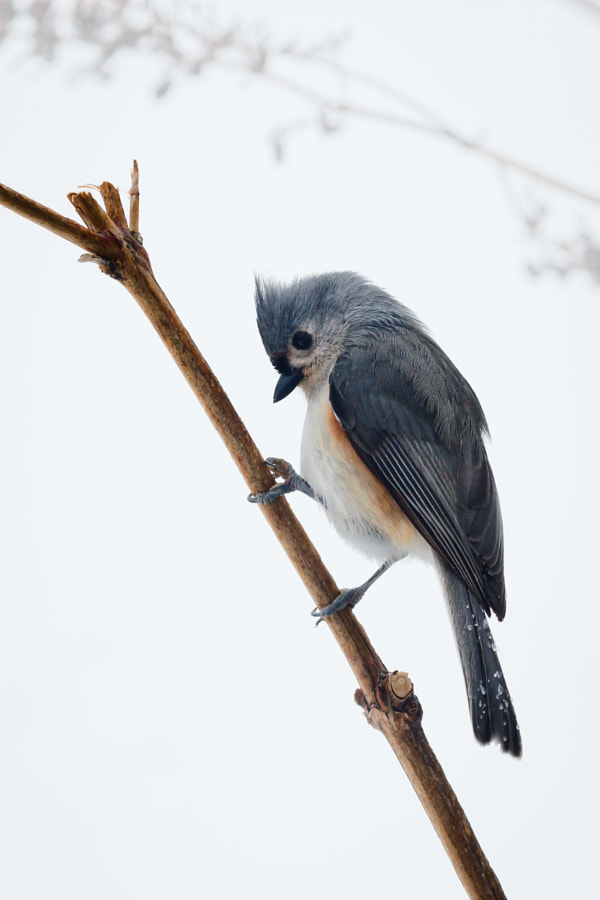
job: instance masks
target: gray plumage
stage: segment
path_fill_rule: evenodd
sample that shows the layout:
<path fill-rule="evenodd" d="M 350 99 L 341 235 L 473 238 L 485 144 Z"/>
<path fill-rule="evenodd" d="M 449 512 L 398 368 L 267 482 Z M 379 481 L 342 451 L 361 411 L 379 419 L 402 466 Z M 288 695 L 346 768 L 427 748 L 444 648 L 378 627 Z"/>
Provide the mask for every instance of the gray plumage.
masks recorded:
<path fill-rule="evenodd" d="M 462 662 L 475 736 L 485 744 L 495 738 L 507 752 L 520 756 L 521 744 L 516 718 L 486 618 L 493 611 L 502 620 L 506 607 L 503 567 L 503 536 L 499 501 L 483 440 L 488 425 L 472 388 L 412 312 L 385 292 L 354 273 L 342 272 L 299 279 L 286 286 L 256 281 L 257 324 L 267 353 L 280 374 L 278 400 L 300 383 L 311 403 L 317 404 L 325 386 L 336 418 L 359 458 L 384 487 L 431 549 L 442 578 Z M 382 558 L 390 556 L 383 527 L 358 524 L 367 515 L 346 516 L 347 522 L 336 522 L 335 489 L 326 483 L 319 498 L 342 533 L 361 546 L 361 530 L 381 531 Z M 323 450 L 310 463 L 318 481 L 318 465 L 329 465 Z M 402 556 L 399 548 L 392 560 Z"/>

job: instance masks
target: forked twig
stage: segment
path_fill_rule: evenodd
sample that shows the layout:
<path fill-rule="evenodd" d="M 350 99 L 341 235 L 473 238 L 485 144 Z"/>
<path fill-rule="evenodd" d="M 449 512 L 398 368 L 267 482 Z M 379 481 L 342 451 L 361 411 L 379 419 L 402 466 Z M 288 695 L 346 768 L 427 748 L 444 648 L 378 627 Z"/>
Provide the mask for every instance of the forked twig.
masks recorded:
<path fill-rule="evenodd" d="M 270 470 L 221 386 L 153 276 L 149 258 L 139 240 L 137 165 L 134 167 L 132 193 L 133 216 L 128 226 L 117 189 L 106 181 L 99 187 L 105 206 L 103 210 L 87 190 L 67 195 L 87 227 L 82 226 L 0 184 L 0 203 L 88 251 L 103 271 L 121 281 L 149 318 L 223 440 L 253 494 L 268 490 L 274 483 Z M 505 900 L 505 895 L 423 731 L 421 723 L 421 708 L 407 675 L 387 670 L 352 611 L 348 609 L 326 620 L 359 683 L 356 699 L 366 712 L 370 723 L 385 735 L 430 818 L 469 896 L 481 900 Z M 338 595 L 338 587 L 284 497 L 273 504 L 260 507 L 318 607 L 324 607 Z"/>

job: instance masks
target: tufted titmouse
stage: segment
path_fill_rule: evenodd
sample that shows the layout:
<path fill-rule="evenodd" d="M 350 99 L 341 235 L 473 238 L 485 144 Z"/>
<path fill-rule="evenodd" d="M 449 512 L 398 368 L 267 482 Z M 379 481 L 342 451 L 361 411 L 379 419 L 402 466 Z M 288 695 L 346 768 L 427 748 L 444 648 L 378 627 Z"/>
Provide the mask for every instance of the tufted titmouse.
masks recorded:
<path fill-rule="evenodd" d="M 341 272 L 300 279 L 286 286 L 256 280 L 257 322 L 265 349 L 280 376 L 273 396 L 276 403 L 301 385 L 309 401 L 301 447 L 301 476 L 285 460 L 266 460 L 283 480 L 268 492 L 249 499 L 264 503 L 297 489 L 320 501 L 335 528 L 351 543 L 383 564 L 363 585 L 343 592 L 328 606 L 312 613 L 320 619 L 358 602 L 370 586 L 389 566 L 409 553 L 434 561 L 441 575 L 463 667 L 475 736 L 484 744 L 497 739 L 505 752 L 521 756 L 519 727 L 486 617 L 493 610 L 501 621 L 505 613 L 502 524 L 498 496 L 483 441 L 488 425 L 472 388 L 410 310 L 355 273 Z"/>

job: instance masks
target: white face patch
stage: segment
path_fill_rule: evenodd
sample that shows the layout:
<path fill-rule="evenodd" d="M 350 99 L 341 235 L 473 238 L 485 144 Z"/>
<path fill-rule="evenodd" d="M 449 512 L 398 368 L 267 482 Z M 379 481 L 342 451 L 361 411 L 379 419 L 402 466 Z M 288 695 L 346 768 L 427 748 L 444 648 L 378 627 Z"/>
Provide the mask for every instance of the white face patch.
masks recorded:
<path fill-rule="evenodd" d="M 289 348 L 287 355 L 287 359 L 291 367 L 296 368 L 303 368 L 308 365 L 309 365 L 312 358 L 312 352 L 302 352 L 298 351 L 293 348 Z"/>

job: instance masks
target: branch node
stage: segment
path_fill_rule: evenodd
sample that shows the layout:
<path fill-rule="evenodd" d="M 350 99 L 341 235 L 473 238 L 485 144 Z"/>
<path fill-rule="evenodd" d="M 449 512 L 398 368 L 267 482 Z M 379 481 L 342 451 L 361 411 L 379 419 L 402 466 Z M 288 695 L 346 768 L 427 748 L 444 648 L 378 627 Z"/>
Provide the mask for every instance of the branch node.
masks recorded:
<path fill-rule="evenodd" d="M 354 701 L 367 715 L 369 710 L 369 705 L 363 692 L 360 688 L 355 690 L 354 697 Z"/>
<path fill-rule="evenodd" d="M 81 255 L 77 261 L 81 263 L 93 263 L 97 264 L 101 272 L 118 281 L 123 281 L 123 277 L 120 271 L 118 260 L 109 260 L 93 254 L 86 254 Z"/>
<path fill-rule="evenodd" d="M 116 239 L 121 252 L 116 257 L 94 254 L 84 254 L 79 260 L 83 262 L 96 262 L 102 272 L 117 280 L 123 280 L 121 269 L 123 251 L 131 250 L 138 260 L 139 265 L 151 273 L 150 261 L 147 253 L 143 248 L 143 241 L 139 232 L 130 230 L 118 190 L 112 183 L 105 181 L 98 187 L 105 205 L 106 212 L 88 191 L 71 192 L 67 196 L 90 231 L 108 240 Z"/>
<path fill-rule="evenodd" d="M 421 722 L 423 713 L 420 702 L 414 693 L 414 686 L 407 673 L 396 671 L 383 673 L 378 684 L 378 694 L 384 702 L 384 708 L 389 719 L 393 719 L 398 726 L 400 718 L 404 726 Z"/>
<path fill-rule="evenodd" d="M 382 730 L 382 721 L 386 719 L 391 723 L 395 731 L 399 732 L 420 722 L 422 718 L 422 707 L 414 692 L 413 684 L 407 673 L 396 671 L 392 672 L 382 671 L 379 676 L 376 691 L 375 701 L 370 703 L 366 698 L 362 690 L 356 690 L 354 696 L 355 702 L 363 709 L 370 725 L 378 730 Z"/>
<path fill-rule="evenodd" d="M 395 671 L 390 673 L 387 681 L 389 689 L 389 695 L 393 703 L 399 702 L 403 704 L 409 697 L 413 695 L 414 689 L 413 683 L 406 672 Z"/>

